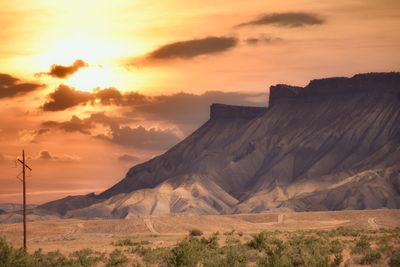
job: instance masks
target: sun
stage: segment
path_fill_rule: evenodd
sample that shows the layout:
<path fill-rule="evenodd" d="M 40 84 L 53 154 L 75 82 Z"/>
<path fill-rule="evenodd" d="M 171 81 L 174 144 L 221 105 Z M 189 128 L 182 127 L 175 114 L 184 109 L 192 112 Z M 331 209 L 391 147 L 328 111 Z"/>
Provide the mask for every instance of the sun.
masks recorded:
<path fill-rule="evenodd" d="M 82 68 L 67 79 L 66 84 L 75 88 L 79 90 L 86 91 L 91 91 L 97 88 L 106 88 L 115 86 L 117 82 L 117 75 L 113 69 L 109 67 L 99 66 L 87 66 L 89 67 Z"/>

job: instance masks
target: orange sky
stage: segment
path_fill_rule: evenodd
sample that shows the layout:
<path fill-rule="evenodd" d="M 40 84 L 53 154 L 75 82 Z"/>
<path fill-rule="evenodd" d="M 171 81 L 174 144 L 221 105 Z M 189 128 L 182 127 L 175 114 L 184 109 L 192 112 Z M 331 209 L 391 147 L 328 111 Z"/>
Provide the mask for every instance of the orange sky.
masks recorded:
<path fill-rule="evenodd" d="M 189 1 L 175 0 L 163 1 L 79 0 L 64 1 L 40 0 L 34 1 L 17 0 L 0 2 L 0 159 L 0 202 L 20 202 L 20 182 L 15 178 L 20 170 L 15 168 L 14 161 L 24 146 L 30 157 L 29 161 L 34 170 L 28 184 L 29 202 L 38 203 L 68 195 L 101 191 L 122 178 L 129 167 L 157 155 L 183 138 L 207 120 L 209 104 L 215 102 L 248 105 L 266 105 L 269 85 L 277 83 L 305 85 L 310 79 L 329 76 L 348 76 L 361 72 L 384 71 L 400 71 L 400 52 L 400 2 L 396 0 L 347 0 L 325 1 L 306 0 L 276 1 L 255 0 L 245 1 Z"/>

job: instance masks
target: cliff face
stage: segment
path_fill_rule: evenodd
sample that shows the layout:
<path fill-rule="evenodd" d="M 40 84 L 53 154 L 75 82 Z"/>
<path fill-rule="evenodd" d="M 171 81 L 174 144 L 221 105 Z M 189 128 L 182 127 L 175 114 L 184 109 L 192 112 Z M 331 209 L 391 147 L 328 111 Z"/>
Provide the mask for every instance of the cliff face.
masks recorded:
<path fill-rule="evenodd" d="M 374 73 L 357 75 L 351 78 L 332 78 L 312 81 L 305 88 L 283 85 L 271 86 L 269 109 L 261 108 L 211 105 L 210 120 L 191 135 L 164 154 L 129 170 L 125 178 L 98 196 L 85 197 L 85 203 L 74 198 L 60 200 L 46 204 L 43 208 L 55 210 L 62 208 L 66 217 L 122 217 L 176 213 L 195 214 L 218 214 L 267 211 L 272 209 L 317 210 L 400 208 L 400 73 Z"/>
<path fill-rule="evenodd" d="M 370 73 L 366 74 L 359 74 L 350 78 L 340 77 L 312 80 L 305 88 L 281 84 L 275 86 L 271 86 L 270 91 L 270 104 L 271 104 L 282 99 L 293 99 L 306 98 L 325 97 L 344 94 L 345 95 L 350 95 L 370 93 L 385 93 L 394 94 L 400 97 L 399 87 L 400 79 L 399 73 Z"/>

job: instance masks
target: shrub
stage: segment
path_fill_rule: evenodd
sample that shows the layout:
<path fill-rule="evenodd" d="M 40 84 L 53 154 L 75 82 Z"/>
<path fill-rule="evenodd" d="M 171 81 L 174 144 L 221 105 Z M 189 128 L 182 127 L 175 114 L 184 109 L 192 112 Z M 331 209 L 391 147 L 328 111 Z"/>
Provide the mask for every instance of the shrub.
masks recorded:
<path fill-rule="evenodd" d="M 330 236 L 337 236 L 356 237 L 360 235 L 361 231 L 356 229 L 344 227 L 342 226 L 337 228 L 336 229 L 331 231 L 332 235 Z"/>
<path fill-rule="evenodd" d="M 80 266 L 87 267 L 92 266 L 98 262 L 103 261 L 104 261 L 104 255 L 102 254 L 98 255 L 94 255 L 94 252 L 90 249 L 86 249 L 88 248 L 84 249 L 71 253 L 70 257 Z"/>
<path fill-rule="evenodd" d="M 232 245 L 225 247 L 226 258 L 222 263 L 224 264 L 221 266 L 234 267 L 239 267 L 243 266 L 243 267 L 247 265 L 247 257 L 246 252 L 243 246 L 239 245 L 230 246 Z"/>
<path fill-rule="evenodd" d="M 234 235 L 235 231 L 234 228 L 233 230 L 225 232 L 224 233 L 225 236 L 230 236 Z"/>
<path fill-rule="evenodd" d="M 32 256 L 33 262 L 35 263 L 31 266 L 40 266 L 57 267 L 72 266 L 73 262 L 58 251 L 50 252 L 43 254 L 40 248 L 39 250 L 35 252 Z"/>
<path fill-rule="evenodd" d="M 113 250 L 110 254 L 106 265 L 107 267 L 116 266 L 124 266 L 128 263 L 128 259 L 123 253 L 121 250 L 115 249 L 117 250 Z"/>
<path fill-rule="evenodd" d="M 365 254 L 361 260 L 361 263 L 364 264 L 371 264 L 376 263 L 381 259 L 381 255 L 379 251 L 375 250 L 369 249 Z"/>
<path fill-rule="evenodd" d="M 334 240 L 330 241 L 330 252 L 334 254 L 337 254 L 342 253 L 343 249 L 343 245 L 341 244 L 339 240 Z"/>
<path fill-rule="evenodd" d="M 213 233 L 208 239 L 204 238 L 201 239 L 201 243 L 209 249 L 217 249 L 219 247 L 218 240 L 219 242 L 219 238 L 218 233 Z"/>
<path fill-rule="evenodd" d="M 138 243 L 133 242 L 131 239 L 127 238 L 128 239 L 123 239 L 116 241 L 118 242 L 113 243 L 113 245 L 118 246 L 134 246 L 138 244 Z"/>
<path fill-rule="evenodd" d="M 157 248 L 151 249 L 153 248 L 148 248 L 141 246 L 139 246 L 134 249 L 131 251 L 141 256 L 146 263 L 148 263 L 153 264 L 162 262 L 168 255 L 169 253 L 169 249 L 167 248 Z"/>
<path fill-rule="evenodd" d="M 335 254 L 334 261 L 331 265 L 331 267 L 339 267 L 343 260 L 343 256 L 340 252 L 340 254 Z"/>
<path fill-rule="evenodd" d="M 193 228 L 195 229 L 191 229 L 189 232 L 189 236 L 195 237 L 198 236 L 202 236 L 203 234 L 203 232 L 199 229 Z"/>
<path fill-rule="evenodd" d="M 260 250 L 258 251 L 264 250 L 268 248 L 269 236 L 270 236 L 268 232 L 267 232 L 264 231 L 257 234 L 253 235 L 253 238 L 249 241 L 247 243 L 248 246 L 253 249 Z"/>
<path fill-rule="evenodd" d="M 15 249 L 11 246 L 2 238 L 0 238 L 0 266 L 33 266 L 34 262 L 31 262 L 31 258 L 29 256 L 24 250 L 20 249 Z"/>
<path fill-rule="evenodd" d="M 138 261 L 137 263 L 136 261 L 132 263 L 132 267 L 142 267 L 142 266 Z"/>
<path fill-rule="evenodd" d="M 202 249 L 201 242 L 194 238 L 189 238 L 184 239 L 180 242 L 171 250 L 169 254 L 166 258 L 167 265 L 177 267 L 196 267 L 201 258 L 202 254 Z"/>
<path fill-rule="evenodd" d="M 396 250 L 398 251 L 393 251 L 390 256 L 389 262 L 388 263 L 390 267 L 396 267 L 400 266 L 400 250 Z"/>
<path fill-rule="evenodd" d="M 356 240 L 355 245 L 352 249 L 352 253 L 360 254 L 364 254 L 366 252 L 370 249 L 370 243 L 369 243 L 367 238 L 364 234 L 363 236 Z"/>
<path fill-rule="evenodd" d="M 341 252 L 341 248 L 334 243 L 333 249 L 332 248 L 332 244 L 327 240 L 318 238 L 314 236 L 307 236 L 305 232 L 300 235 L 296 235 L 289 238 L 286 242 L 276 239 L 272 242 L 268 242 L 265 250 L 266 254 L 257 261 L 257 266 L 269 267 L 276 266 L 278 267 L 283 266 L 319 266 L 324 267 L 335 266 L 339 266 L 343 260 Z M 330 259 L 330 255 L 332 255 L 332 250 L 337 252 L 332 262 Z"/>

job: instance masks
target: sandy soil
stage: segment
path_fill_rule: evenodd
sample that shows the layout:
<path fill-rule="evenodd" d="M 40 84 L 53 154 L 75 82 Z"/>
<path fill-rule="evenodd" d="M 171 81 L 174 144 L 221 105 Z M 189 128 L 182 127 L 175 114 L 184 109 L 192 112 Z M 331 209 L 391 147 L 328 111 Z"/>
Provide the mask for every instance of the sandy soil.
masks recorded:
<path fill-rule="evenodd" d="M 171 246 L 186 235 L 190 229 L 197 228 L 202 230 L 206 235 L 218 231 L 222 234 L 234 230 L 238 232 L 242 232 L 245 239 L 254 233 L 264 230 L 282 230 L 286 231 L 313 229 L 332 229 L 340 226 L 369 229 L 374 229 L 382 227 L 400 227 L 400 210 L 375 210 L 371 211 L 349 211 L 327 212 L 289 212 L 283 213 L 271 212 L 259 214 L 225 215 L 215 216 L 211 215 L 205 216 L 180 216 L 133 218 L 125 220 L 85 220 L 71 219 L 30 222 L 28 226 L 28 243 L 29 251 L 34 251 L 41 248 L 45 251 L 59 250 L 66 253 L 85 248 L 89 248 L 101 252 L 110 252 L 115 248 L 111 243 L 121 239 L 130 238 L 135 241 L 148 240 L 155 246 Z M 0 224 L 0 235 L 17 247 L 22 246 L 22 226 L 19 222 L 14 224 Z"/>

